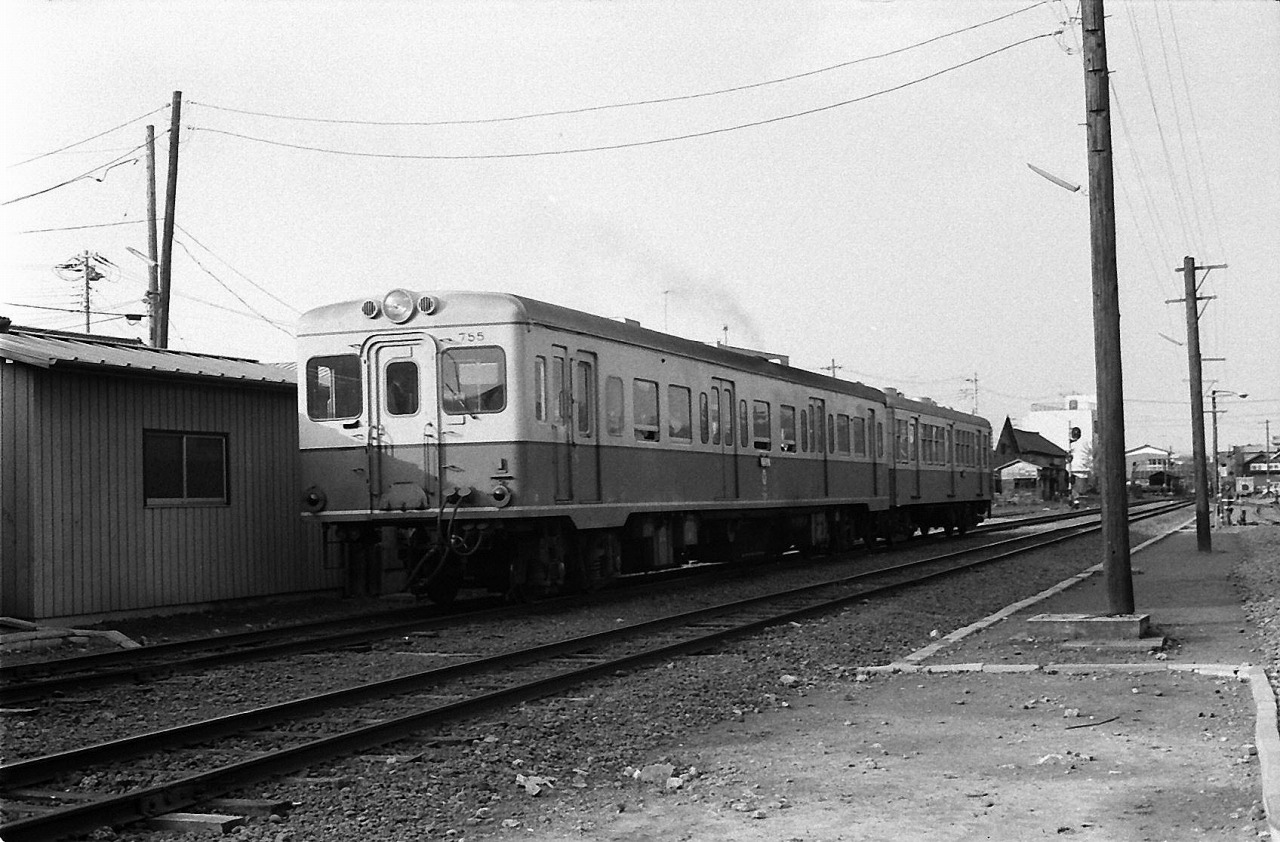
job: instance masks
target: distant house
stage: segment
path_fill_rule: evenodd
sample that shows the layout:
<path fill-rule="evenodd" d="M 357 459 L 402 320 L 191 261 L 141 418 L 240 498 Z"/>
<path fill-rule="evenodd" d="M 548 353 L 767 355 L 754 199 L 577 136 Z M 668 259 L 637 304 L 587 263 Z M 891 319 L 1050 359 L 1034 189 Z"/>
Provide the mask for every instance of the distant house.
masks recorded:
<path fill-rule="evenodd" d="M 1067 466 L 1077 487 L 1088 477 L 1093 467 L 1092 458 L 1096 442 L 1097 420 L 1097 401 L 1094 395 L 1077 394 L 1063 396 L 1057 403 L 1034 403 L 1022 422 L 1025 429 L 1038 433 L 1052 443 L 1068 451 Z"/>
<path fill-rule="evenodd" d="M 1158 486 L 1166 483 L 1174 464 L 1171 450 L 1145 444 L 1128 450 L 1125 452 L 1126 476 L 1129 483 L 1144 486 Z"/>
<path fill-rule="evenodd" d="M 1070 487 L 1070 476 L 1067 471 L 1068 451 L 1037 433 L 1014 428 L 1007 416 L 995 450 L 993 462 L 995 469 L 995 490 L 1005 500 L 1017 497 L 1032 497 L 1045 500 L 1053 499 L 1066 493 Z"/>
<path fill-rule="evenodd" d="M 295 375 L 288 370 L 247 360 L 152 348 L 135 341 L 0 325 L 0 614 L 31 619 L 83 617 L 340 587 L 342 571 L 326 570 L 299 518 Z"/>

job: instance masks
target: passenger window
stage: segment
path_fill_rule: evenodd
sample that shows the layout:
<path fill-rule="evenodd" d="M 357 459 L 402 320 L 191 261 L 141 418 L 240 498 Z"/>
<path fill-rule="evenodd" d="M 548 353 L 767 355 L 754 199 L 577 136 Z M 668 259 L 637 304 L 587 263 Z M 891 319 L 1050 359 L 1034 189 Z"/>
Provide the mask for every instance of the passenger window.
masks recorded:
<path fill-rule="evenodd" d="M 780 431 L 780 451 L 786 453 L 796 453 L 796 407 L 785 405 L 780 405 L 779 415 Z"/>
<path fill-rule="evenodd" d="M 623 383 L 620 377 L 611 376 L 606 379 L 606 431 L 611 436 L 619 436 L 623 435 L 624 419 L 623 394 Z"/>
<path fill-rule="evenodd" d="M 853 446 L 853 454 L 863 456 L 867 455 L 867 424 L 866 419 L 858 417 L 851 419 Z"/>
<path fill-rule="evenodd" d="M 668 390 L 669 432 L 672 439 L 692 442 L 691 395 L 691 391 L 688 387 L 669 385 Z"/>
<path fill-rule="evenodd" d="M 763 401 L 753 401 L 753 447 L 758 450 L 769 451 L 772 445 L 771 438 L 771 412 L 770 403 Z"/>
<path fill-rule="evenodd" d="M 565 358 L 561 356 L 554 356 L 552 362 L 549 396 L 551 411 L 551 420 L 553 424 L 563 423 L 566 417 Z"/>
<path fill-rule="evenodd" d="M 633 420 L 635 439 L 641 441 L 659 441 L 658 383 L 652 381 L 636 379 L 633 383 Z"/>
<path fill-rule="evenodd" d="M 542 356 L 536 356 L 534 367 L 534 397 L 535 419 L 541 421 L 547 421 L 547 383 L 546 358 Z"/>
<path fill-rule="evenodd" d="M 735 442 L 733 405 L 734 406 L 733 394 L 730 389 L 726 388 L 720 392 L 719 414 L 723 421 L 724 428 L 723 433 L 725 447 L 733 448 Z"/>
<path fill-rule="evenodd" d="M 801 448 L 801 452 L 808 452 L 810 436 L 809 417 L 806 410 L 801 410 L 799 424 L 800 428 Z"/>
<path fill-rule="evenodd" d="M 835 420 L 833 415 L 827 414 L 827 442 L 828 452 L 834 452 L 836 436 L 835 431 Z"/>
<path fill-rule="evenodd" d="M 700 439 L 701 443 L 707 444 L 710 439 L 710 414 L 708 396 L 706 392 L 701 392 L 699 402 L 699 417 Z"/>
<path fill-rule="evenodd" d="M 388 414 L 394 416 L 404 416 L 416 414 L 419 408 L 419 387 L 418 366 L 414 361 L 402 361 L 389 362 L 384 371 L 386 404 Z"/>
<path fill-rule="evenodd" d="M 721 444 L 721 418 L 720 407 L 722 399 L 721 395 L 721 391 L 719 387 L 712 387 L 712 392 L 709 410 L 709 422 L 711 437 L 711 443 L 717 445 Z M 702 399 L 706 399 L 705 392 Z M 705 437 L 702 441 L 706 442 Z"/>
<path fill-rule="evenodd" d="M 837 451 L 841 453 L 850 453 L 851 436 L 850 432 L 851 420 L 849 416 L 842 414 L 838 414 L 835 418 L 834 437 Z"/>
<path fill-rule="evenodd" d="M 884 426 L 883 422 L 876 422 L 876 450 L 878 458 L 883 458 L 886 454 L 886 448 Z"/>
<path fill-rule="evenodd" d="M 748 443 L 748 432 L 751 428 L 749 422 L 748 404 L 746 400 L 739 401 L 739 427 L 742 445 L 745 449 Z"/>
<path fill-rule="evenodd" d="M 595 421 L 594 417 L 595 409 L 595 384 L 594 365 L 588 360 L 578 360 L 575 367 L 575 379 L 574 388 L 576 421 L 578 434 L 587 438 L 594 436 L 595 430 Z"/>

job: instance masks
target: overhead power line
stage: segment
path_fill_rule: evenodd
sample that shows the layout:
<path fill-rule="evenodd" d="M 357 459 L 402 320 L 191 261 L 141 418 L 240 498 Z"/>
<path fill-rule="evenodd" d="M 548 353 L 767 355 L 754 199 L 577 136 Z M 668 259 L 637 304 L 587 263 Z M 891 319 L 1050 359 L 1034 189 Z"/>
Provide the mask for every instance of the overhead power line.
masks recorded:
<path fill-rule="evenodd" d="M 244 109 L 192 101 L 190 105 L 232 113 L 275 119 L 314 123 L 390 127 L 427 127 L 489 124 L 595 112 L 607 110 L 684 101 L 739 92 L 793 81 L 904 53 L 950 37 L 990 25 L 1047 4 L 1051 0 L 1041 0 L 1031 5 L 982 22 L 941 34 L 928 39 L 882 53 L 858 58 L 817 69 L 772 79 L 709 91 L 665 97 L 496 117 L 426 121 L 387 121 L 299 116 Z"/>
<path fill-rule="evenodd" d="M 254 315 L 262 321 L 292 337 L 292 333 L 253 307 L 216 274 L 206 267 L 191 251 L 181 239 L 175 239 L 175 241 L 195 264 L 234 297 Z"/>
<path fill-rule="evenodd" d="M 23 230 L 18 232 L 20 234 L 28 234 L 69 231 L 137 224 L 146 221 L 139 219 L 137 220 L 127 220 L 115 222 L 62 227 Z"/>
<path fill-rule="evenodd" d="M 175 227 L 189 239 L 240 277 L 262 293 L 295 313 L 300 312 L 297 308 L 277 296 L 247 276 L 213 251 L 183 227 L 175 223 Z"/>
<path fill-rule="evenodd" d="M 864 95 L 823 106 L 755 121 L 702 131 L 638 141 L 565 149 L 510 153 L 417 155 L 413 154 L 368 152 L 319 147 L 280 141 L 229 131 L 198 126 L 189 127 L 191 131 L 202 131 L 274 146 L 329 154 L 368 158 L 414 160 L 483 160 L 527 158 L 609 151 L 689 140 L 757 127 L 813 115 L 869 100 L 922 83 L 1039 39 L 1053 37 L 1057 32 L 1032 36 L 918 78 Z"/>
<path fill-rule="evenodd" d="M 94 177 L 94 173 L 102 171 L 105 179 L 106 172 L 117 165 L 136 162 L 138 158 L 130 158 L 133 154 L 147 146 L 145 142 L 134 147 L 127 152 L 104 164 L 95 167 L 77 176 L 54 185 L 32 193 L 1 202 L 0 206 L 8 205 L 51 192 L 86 178 Z"/>
<path fill-rule="evenodd" d="M 13 168 L 63 152 L 111 133 L 131 124 L 135 123 L 169 107 L 167 104 L 106 130 L 79 141 L 67 145 L 7 166 Z"/>

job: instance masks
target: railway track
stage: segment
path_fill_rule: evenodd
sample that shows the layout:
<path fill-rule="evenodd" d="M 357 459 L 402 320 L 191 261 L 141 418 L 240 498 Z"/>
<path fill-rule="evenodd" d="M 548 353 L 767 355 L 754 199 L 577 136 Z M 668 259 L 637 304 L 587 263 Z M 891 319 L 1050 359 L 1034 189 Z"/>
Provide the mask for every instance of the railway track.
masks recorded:
<path fill-rule="evenodd" d="M 418 606 L 379 613 L 176 641 L 144 647 L 0 667 L 0 706 L 11 706 L 124 682 L 142 683 L 159 680 L 180 672 L 185 673 L 279 657 L 356 646 L 406 634 L 450 627 L 461 622 L 489 622 L 576 607 L 584 600 L 579 594 L 518 606 L 496 604 L 494 599 L 476 599 L 458 607 Z M 638 583 L 630 577 L 607 595 L 593 595 L 595 600 L 609 599 L 613 593 L 636 594 L 639 588 L 662 589 L 672 587 L 672 579 L 687 585 L 688 580 L 723 575 L 722 564 L 665 570 Z M 970 531 L 971 535 L 989 534 L 1060 521 L 1097 516 L 1099 509 L 1086 509 L 987 523 Z"/>
<path fill-rule="evenodd" d="M 829 611 L 883 592 L 1044 547 L 1098 530 L 1098 524 L 1087 522 L 891 565 L 819 583 L 458 663 L 405 676 L 0 766 L 7 815 L 29 814 L 0 826 L 0 836 L 7 840 L 45 839 L 109 824 L 122 824 L 194 805 L 261 780 L 404 738 L 410 732 L 430 728 L 498 706 L 507 706 L 655 660 L 712 647 L 730 638 L 808 615 Z M 80 790 L 80 783 L 95 776 L 100 780 L 131 781 L 128 791 L 113 793 Z M 1185 504 L 1134 512 L 1132 520 L 1154 517 Z"/>
<path fill-rule="evenodd" d="M 265 659 L 359 645 L 396 636 L 451 626 L 461 622 L 486 622 L 517 617 L 532 611 L 546 612 L 577 606 L 583 598 L 577 595 L 544 600 L 530 606 L 495 605 L 494 599 L 477 599 L 457 607 L 419 606 L 380 613 L 170 642 L 134 649 L 111 651 L 75 657 L 0 666 L 0 706 L 19 705 L 67 693 L 119 683 L 156 681 L 179 672 L 189 672 Z M 976 527 L 970 534 L 984 534 L 1097 515 L 1098 509 L 1091 509 L 1014 519 Z M 670 588 L 672 578 L 682 581 L 718 575 L 719 564 L 665 571 L 638 587 Z M 626 581 L 616 590 L 632 595 L 636 592 L 637 582 Z M 609 595 L 596 595 L 595 599 L 608 599 Z"/>

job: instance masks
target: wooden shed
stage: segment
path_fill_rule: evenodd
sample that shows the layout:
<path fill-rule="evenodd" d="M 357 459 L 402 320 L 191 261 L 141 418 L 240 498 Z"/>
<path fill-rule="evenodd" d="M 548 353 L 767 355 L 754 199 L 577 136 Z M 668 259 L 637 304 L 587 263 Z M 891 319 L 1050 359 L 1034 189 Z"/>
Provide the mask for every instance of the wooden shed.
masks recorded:
<path fill-rule="evenodd" d="M 325 570 L 299 517 L 295 377 L 289 370 L 252 361 L 150 348 L 136 341 L 13 327 L 0 332 L 0 615 L 36 619 L 80 617 L 341 587 L 341 570 Z"/>

